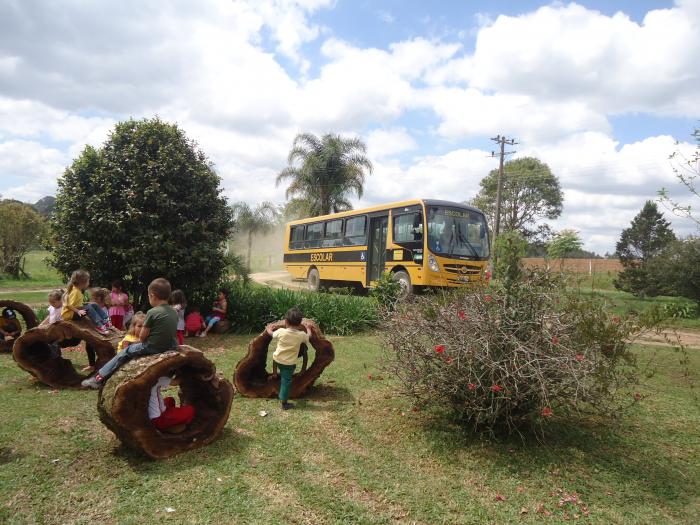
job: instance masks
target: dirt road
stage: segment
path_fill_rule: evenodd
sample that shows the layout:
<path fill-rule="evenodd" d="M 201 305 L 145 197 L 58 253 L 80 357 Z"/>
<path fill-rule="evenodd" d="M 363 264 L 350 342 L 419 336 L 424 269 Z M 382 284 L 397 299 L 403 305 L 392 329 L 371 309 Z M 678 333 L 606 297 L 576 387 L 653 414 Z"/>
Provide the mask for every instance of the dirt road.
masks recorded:
<path fill-rule="evenodd" d="M 250 275 L 251 279 L 256 282 L 262 284 L 275 288 L 280 288 L 296 290 L 303 289 L 307 289 L 306 283 L 301 281 L 293 281 L 290 274 L 283 270 L 281 271 L 275 271 L 254 273 Z"/>

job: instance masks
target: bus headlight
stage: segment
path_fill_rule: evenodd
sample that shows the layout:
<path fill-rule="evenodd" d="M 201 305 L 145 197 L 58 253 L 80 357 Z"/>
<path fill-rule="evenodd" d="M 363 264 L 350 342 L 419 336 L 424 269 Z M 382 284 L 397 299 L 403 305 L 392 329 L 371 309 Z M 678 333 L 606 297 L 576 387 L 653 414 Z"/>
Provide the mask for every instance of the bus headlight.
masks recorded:
<path fill-rule="evenodd" d="M 428 259 L 428 265 L 430 270 L 434 272 L 438 272 L 440 271 L 439 266 L 435 257 L 431 254 L 429 254 Z"/>

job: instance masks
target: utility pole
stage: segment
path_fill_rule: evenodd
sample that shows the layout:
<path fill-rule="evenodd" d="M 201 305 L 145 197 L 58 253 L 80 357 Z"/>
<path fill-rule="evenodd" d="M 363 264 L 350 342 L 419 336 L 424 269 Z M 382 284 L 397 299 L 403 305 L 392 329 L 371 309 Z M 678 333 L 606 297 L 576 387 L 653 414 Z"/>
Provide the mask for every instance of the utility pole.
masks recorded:
<path fill-rule="evenodd" d="M 500 233 L 500 220 L 501 210 L 502 190 L 504 170 L 504 160 L 505 156 L 515 153 L 515 151 L 505 152 L 505 144 L 512 145 L 518 144 L 514 139 L 508 139 L 500 134 L 490 139 L 500 145 L 499 164 L 499 169 L 497 183 L 496 208 L 494 223 L 494 227 L 493 244 Z M 492 157 L 496 157 L 496 152 L 492 151 Z"/>

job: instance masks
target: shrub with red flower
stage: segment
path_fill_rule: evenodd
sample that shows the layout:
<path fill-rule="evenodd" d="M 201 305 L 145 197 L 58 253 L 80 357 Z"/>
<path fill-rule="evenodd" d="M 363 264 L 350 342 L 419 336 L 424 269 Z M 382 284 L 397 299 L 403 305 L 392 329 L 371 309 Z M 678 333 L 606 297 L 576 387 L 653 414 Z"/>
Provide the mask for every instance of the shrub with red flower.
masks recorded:
<path fill-rule="evenodd" d="M 553 415 L 553 412 L 551 408 L 549 407 L 544 407 L 541 412 L 541 415 L 544 417 L 549 417 Z"/>
<path fill-rule="evenodd" d="M 629 342 L 646 323 L 639 317 L 612 324 L 608 306 L 594 297 L 582 294 L 560 273 L 523 269 L 519 277 L 509 281 L 507 287 L 499 281 L 486 289 L 476 288 L 416 296 L 409 302 L 400 303 L 384 318 L 381 333 L 388 352 L 385 367 L 398 381 L 403 392 L 415 398 L 420 406 L 447 406 L 467 425 L 479 431 L 493 432 L 499 431 L 513 432 L 533 425 L 543 425 L 550 411 L 556 411 L 559 418 L 580 418 L 591 412 L 615 418 L 633 395 L 638 376 L 634 358 L 629 349 Z M 410 321 L 402 319 L 409 313 Z"/>

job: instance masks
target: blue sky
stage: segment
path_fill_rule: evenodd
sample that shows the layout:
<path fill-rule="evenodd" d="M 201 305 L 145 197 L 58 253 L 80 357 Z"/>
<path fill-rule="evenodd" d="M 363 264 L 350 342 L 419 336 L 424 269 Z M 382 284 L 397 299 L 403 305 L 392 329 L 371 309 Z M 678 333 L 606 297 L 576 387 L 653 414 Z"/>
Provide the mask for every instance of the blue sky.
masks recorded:
<path fill-rule="evenodd" d="M 620 231 L 662 185 L 670 188 L 679 199 L 687 197 L 675 182 L 668 155 L 677 149 L 692 153 L 689 135 L 700 119 L 700 97 L 697 58 L 700 54 L 700 4 L 697 0 L 604 2 L 465 1 L 213 0 L 167 4 L 156 1 L 90 2 L 68 0 L 57 5 L 32 0 L 0 4 L 0 195 L 32 201 L 55 191 L 57 178 L 86 144 L 100 146 L 117 120 L 157 116 L 179 123 L 214 162 L 230 200 L 283 202 L 285 191 L 273 182 L 298 131 L 361 136 L 375 167 L 359 206 L 415 196 L 469 200 L 478 190 L 478 181 L 495 166 L 490 138 L 499 133 L 518 139 L 517 155 L 533 155 L 546 162 L 560 179 L 565 195 L 564 214 L 552 226 L 579 230 L 588 249 L 611 252 Z M 688 224 L 673 220 L 680 233 L 692 232 Z"/>

